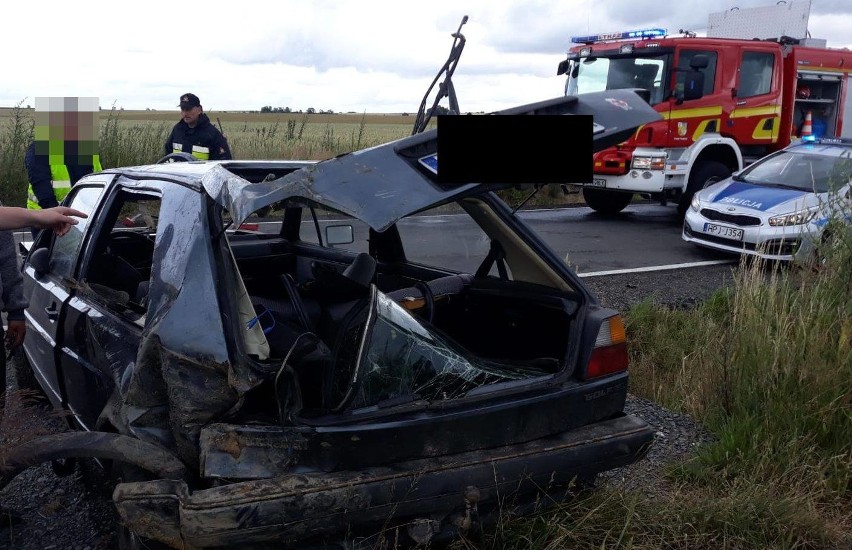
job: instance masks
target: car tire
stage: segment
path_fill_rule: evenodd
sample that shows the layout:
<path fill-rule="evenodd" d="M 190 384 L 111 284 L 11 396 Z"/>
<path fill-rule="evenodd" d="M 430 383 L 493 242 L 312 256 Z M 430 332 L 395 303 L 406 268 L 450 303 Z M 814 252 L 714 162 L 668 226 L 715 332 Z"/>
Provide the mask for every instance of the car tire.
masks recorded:
<path fill-rule="evenodd" d="M 832 262 L 832 258 L 843 253 L 841 247 L 845 246 L 845 242 L 843 236 L 844 232 L 844 228 L 834 224 L 830 224 L 822 233 L 820 240 L 813 254 L 813 264 L 817 270 L 824 270 L 828 264 Z"/>
<path fill-rule="evenodd" d="M 716 161 L 708 161 L 700 164 L 696 167 L 694 167 L 689 178 L 687 188 L 681 197 L 677 207 L 677 211 L 681 219 L 683 219 L 695 193 L 709 186 L 730 176 L 732 172 L 727 166 L 720 162 Z"/>
<path fill-rule="evenodd" d="M 588 206 L 597 212 L 604 215 L 613 215 L 620 212 L 632 201 L 633 193 L 622 192 L 588 187 L 583 187 L 583 196 L 585 201 Z"/>

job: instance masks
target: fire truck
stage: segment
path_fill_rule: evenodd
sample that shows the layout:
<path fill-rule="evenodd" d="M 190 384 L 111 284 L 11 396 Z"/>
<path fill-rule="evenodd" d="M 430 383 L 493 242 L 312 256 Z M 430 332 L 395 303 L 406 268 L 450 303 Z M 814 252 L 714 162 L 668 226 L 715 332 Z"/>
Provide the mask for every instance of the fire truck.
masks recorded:
<path fill-rule="evenodd" d="M 567 58 L 559 64 L 558 74 L 568 75 L 564 92 L 568 95 L 605 89 L 628 88 L 641 89 L 662 119 L 639 128 L 629 140 L 594 155 L 593 180 L 581 186 L 586 204 L 601 214 L 616 214 L 626 207 L 637 192 L 665 204 L 675 201 L 682 217 L 696 191 L 724 178 L 766 154 L 782 148 L 799 137 L 803 126 L 812 128 L 813 137 L 852 137 L 852 121 L 843 125 L 852 108 L 852 94 L 848 91 L 852 67 L 852 51 L 827 48 L 824 40 L 783 35 L 767 39 L 751 39 L 710 36 L 700 37 L 686 30 L 672 37 L 663 29 L 646 29 L 608 34 L 573 37 Z M 754 10 L 741 10 L 740 21 L 779 21 L 779 16 L 754 20 Z M 749 33 L 748 25 L 739 33 Z"/>

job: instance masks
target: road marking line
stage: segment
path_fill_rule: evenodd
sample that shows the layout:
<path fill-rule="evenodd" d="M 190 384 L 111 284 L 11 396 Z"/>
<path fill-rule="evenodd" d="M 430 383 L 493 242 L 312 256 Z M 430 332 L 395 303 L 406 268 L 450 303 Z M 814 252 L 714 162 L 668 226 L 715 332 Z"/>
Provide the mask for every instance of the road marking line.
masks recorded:
<path fill-rule="evenodd" d="M 603 271 L 584 273 L 576 273 L 580 277 L 592 277 L 633 273 L 680 269 L 705 266 L 729 264 L 735 263 L 739 260 L 718 260 L 666 265 L 624 269 Z"/>

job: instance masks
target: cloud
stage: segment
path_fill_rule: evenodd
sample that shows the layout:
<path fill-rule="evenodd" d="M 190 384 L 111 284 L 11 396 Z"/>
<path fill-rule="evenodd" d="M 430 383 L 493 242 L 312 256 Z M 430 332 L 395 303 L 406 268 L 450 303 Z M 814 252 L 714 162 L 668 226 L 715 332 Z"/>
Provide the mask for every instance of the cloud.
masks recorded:
<path fill-rule="evenodd" d="M 564 58 L 572 36 L 645 27 L 664 27 L 674 34 L 680 29 L 703 30 L 710 12 L 774 5 L 774 0 L 685 0 L 675 3 L 652 0 L 431 0 L 428 4 L 382 0 L 281 0 L 277 2 L 207 0 L 202 10 L 177 9 L 171 1 L 151 0 L 128 15 L 118 15 L 114 2 L 100 0 L 78 3 L 44 0 L 38 6 L 46 16 L 38 20 L 38 39 L 33 39 L 33 24 L 7 24 L 0 36 L 0 75 L 0 105 L 8 106 L 33 96 L 99 96 L 104 107 L 175 109 L 177 96 L 190 90 L 198 94 L 207 110 L 259 109 L 263 105 L 355 111 L 414 111 L 433 78 L 446 59 L 463 15 L 470 16 L 462 31 L 467 43 L 453 79 L 463 111 L 489 111 L 560 95 L 565 79 L 556 76 L 556 65 Z M 830 46 L 849 46 L 848 28 L 852 28 L 852 3 L 847 1 L 813 0 L 809 28 L 812 36 L 827 39 Z M 32 6 L 12 2 L 3 8 L 6 21 L 33 21 Z"/>

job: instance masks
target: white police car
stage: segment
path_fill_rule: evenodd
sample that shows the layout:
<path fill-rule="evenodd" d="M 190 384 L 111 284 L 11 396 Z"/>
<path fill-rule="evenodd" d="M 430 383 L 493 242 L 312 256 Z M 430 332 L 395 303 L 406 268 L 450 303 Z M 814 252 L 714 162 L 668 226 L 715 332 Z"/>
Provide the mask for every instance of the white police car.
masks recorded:
<path fill-rule="evenodd" d="M 822 139 L 814 141 L 800 141 L 763 158 L 741 171 L 696 193 L 685 216 L 682 238 L 699 246 L 740 254 L 747 254 L 780 261 L 806 260 L 814 253 L 815 247 L 833 231 L 849 231 L 852 223 L 852 140 Z"/>

